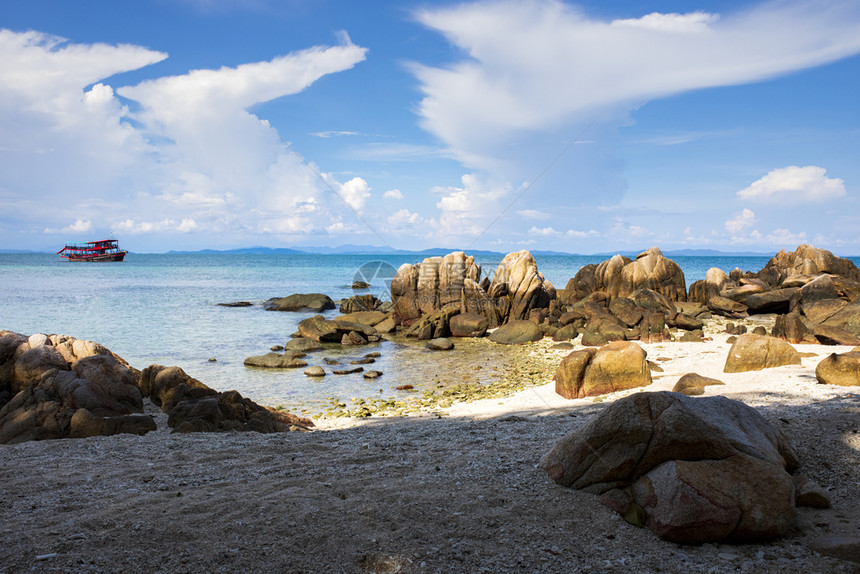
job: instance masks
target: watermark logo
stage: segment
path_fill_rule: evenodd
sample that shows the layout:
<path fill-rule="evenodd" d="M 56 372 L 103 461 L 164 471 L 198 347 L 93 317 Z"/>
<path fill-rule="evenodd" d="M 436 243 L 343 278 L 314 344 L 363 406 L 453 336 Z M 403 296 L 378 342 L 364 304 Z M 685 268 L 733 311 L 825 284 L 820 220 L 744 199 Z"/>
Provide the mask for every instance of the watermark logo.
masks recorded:
<path fill-rule="evenodd" d="M 354 273 L 353 284 L 366 284 L 375 296 L 382 301 L 391 300 L 391 283 L 397 273 L 397 269 L 389 263 L 384 261 L 372 261 L 364 264 Z"/>

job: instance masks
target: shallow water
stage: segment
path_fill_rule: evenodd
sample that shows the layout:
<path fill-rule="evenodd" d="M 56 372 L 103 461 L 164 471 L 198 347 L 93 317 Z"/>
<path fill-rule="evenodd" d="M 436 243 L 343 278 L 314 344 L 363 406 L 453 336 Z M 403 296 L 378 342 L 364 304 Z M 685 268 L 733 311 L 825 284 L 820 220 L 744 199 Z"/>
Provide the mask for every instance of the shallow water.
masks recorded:
<path fill-rule="evenodd" d="M 151 364 L 175 365 L 217 390 L 234 389 L 262 404 L 317 410 L 331 398 L 371 397 L 380 398 L 407 396 L 393 387 L 409 384 L 421 389 L 437 385 L 436 378 L 488 382 L 506 365 L 504 346 L 491 351 L 481 347 L 489 368 L 462 372 L 464 355 L 472 348 L 464 341 L 450 354 L 431 354 L 420 344 L 385 341 L 377 345 L 343 350 L 338 345 L 305 359 L 311 364 L 320 364 L 323 356 L 353 360 L 375 350 L 383 356 L 366 369 L 383 370 L 384 376 L 375 381 L 364 380 L 361 374 L 338 376 L 329 374 L 321 380 L 305 377 L 302 369 L 272 371 L 244 367 L 243 362 L 247 356 L 265 354 L 274 345 L 284 345 L 301 320 L 314 313 L 267 312 L 258 304 L 267 299 L 297 293 L 323 292 L 337 300 L 359 293 L 371 293 L 388 301 L 388 279 L 401 264 L 420 262 L 420 256 L 320 255 L 130 254 L 124 263 L 70 263 L 50 254 L 0 254 L 0 328 L 27 334 L 40 332 L 64 334 L 100 342 L 141 370 Z M 766 264 L 768 257 L 676 257 L 689 283 L 703 278 L 708 268 L 758 270 Z M 537 258 L 540 271 L 560 289 L 584 264 L 601 262 L 606 257 L 550 256 Z M 486 275 L 494 271 L 502 257 L 477 257 Z M 355 292 L 350 287 L 356 278 L 370 282 L 371 290 Z M 216 304 L 237 301 L 255 302 L 252 307 L 228 308 Z M 338 316 L 338 311 L 327 311 L 326 317 Z"/>

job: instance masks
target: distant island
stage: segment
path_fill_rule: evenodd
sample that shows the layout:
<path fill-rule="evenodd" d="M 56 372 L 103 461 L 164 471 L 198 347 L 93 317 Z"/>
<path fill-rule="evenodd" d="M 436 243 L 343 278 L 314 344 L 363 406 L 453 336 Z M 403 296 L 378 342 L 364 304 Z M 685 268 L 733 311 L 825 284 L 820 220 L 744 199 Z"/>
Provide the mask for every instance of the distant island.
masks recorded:
<path fill-rule="evenodd" d="M 385 246 L 361 245 L 346 244 L 337 247 L 317 246 L 308 246 L 285 248 L 276 248 L 260 246 L 228 249 L 172 250 L 165 252 L 170 255 L 225 254 L 249 255 L 411 255 L 427 257 L 445 255 L 453 251 L 465 251 L 472 256 L 505 256 L 508 252 L 475 249 L 433 248 L 421 250 L 412 250 L 396 249 Z M 664 251 L 664 255 L 668 257 L 688 256 L 693 257 L 773 257 L 773 252 L 728 252 L 710 249 L 681 249 Z M 535 256 L 564 256 L 611 257 L 617 254 L 628 257 L 634 258 L 646 248 L 633 250 L 585 254 L 546 250 L 528 250 Z M 0 254 L 52 254 L 54 251 L 45 251 L 18 249 L 0 249 Z M 142 254 L 147 252 L 131 252 L 137 254 Z"/>

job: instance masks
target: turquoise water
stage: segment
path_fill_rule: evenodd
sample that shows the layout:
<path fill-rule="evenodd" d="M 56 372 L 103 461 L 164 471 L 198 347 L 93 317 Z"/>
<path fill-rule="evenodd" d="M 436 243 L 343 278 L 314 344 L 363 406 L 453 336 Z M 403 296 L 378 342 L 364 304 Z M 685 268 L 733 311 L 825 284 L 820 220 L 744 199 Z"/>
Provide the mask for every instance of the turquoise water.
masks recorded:
<path fill-rule="evenodd" d="M 238 301 L 256 302 L 297 293 L 322 292 L 337 300 L 355 294 L 350 287 L 355 278 L 369 280 L 372 294 L 389 300 L 385 271 L 420 261 L 417 256 L 323 255 L 130 254 L 124 263 L 70 263 L 52 254 L 0 254 L 0 328 L 30 334 L 41 332 L 63 334 L 100 342 L 140 369 L 154 363 L 177 366 L 217 390 L 234 389 L 266 405 L 317 405 L 327 397 L 396 396 L 393 387 L 425 373 L 407 373 L 410 357 L 424 349 L 390 342 L 348 351 L 356 358 L 375 349 L 383 353 L 383 359 L 373 367 L 383 371 L 386 376 L 372 384 L 359 376 L 327 376 L 323 382 L 304 377 L 302 370 L 270 371 L 243 367 L 245 357 L 267 353 L 272 345 L 284 344 L 299 322 L 313 313 L 284 313 L 264 311 L 260 305 L 244 308 L 222 308 L 218 303 Z M 675 257 L 689 284 L 704 277 L 708 268 L 759 270 L 767 263 L 768 257 Z M 585 264 L 601 262 L 606 257 L 570 256 L 537 257 L 539 269 L 559 289 Z M 485 274 L 492 274 L 502 257 L 478 257 Z M 328 352 L 327 356 L 347 355 L 341 350 Z M 328 311 L 327 316 L 338 316 L 338 311 Z"/>

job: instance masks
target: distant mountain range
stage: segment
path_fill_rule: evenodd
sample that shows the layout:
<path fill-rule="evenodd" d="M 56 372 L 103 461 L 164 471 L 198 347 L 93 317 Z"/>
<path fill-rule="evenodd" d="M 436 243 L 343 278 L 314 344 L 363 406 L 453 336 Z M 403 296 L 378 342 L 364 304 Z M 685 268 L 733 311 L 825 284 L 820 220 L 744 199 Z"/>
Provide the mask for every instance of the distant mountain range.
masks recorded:
<path fill-rule="evenodd" d="M 192 251 L 184 251 L 170 250 L 167 254 L 228 254 L 249 255 L 272 254 L 327 254 L 350 255 L 403 255 L 434 256 L 445 255 L 459 249 L 445 248 L 432 248 L 418 251 L 397 249 L 367 245 L 355 245 L 350 244 L 337 247 L 313 246 L 297 248 L 285 248 L 253 247 L 222 250 L 209 249 Z M 695 256 L 710 257 L 729 256 L 736 257 L 741 256 L 772 257 L 775 253 L 745 252 L 726 252 L 708 249 L 684 249 L 663 252 L 666 257 L 681 256 Z M 534 256 L 583 256 L 579 254 L 546 250 L 530 250 Z M 489 256 L 505 256 L 505 252 L 484 250 L 466 249 L 468 255 Z M 585 256 L 610 257 L 619 253 L 624 256 L 635 258 L 641 251 L 612 252 L 600 253 Z"/>

